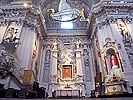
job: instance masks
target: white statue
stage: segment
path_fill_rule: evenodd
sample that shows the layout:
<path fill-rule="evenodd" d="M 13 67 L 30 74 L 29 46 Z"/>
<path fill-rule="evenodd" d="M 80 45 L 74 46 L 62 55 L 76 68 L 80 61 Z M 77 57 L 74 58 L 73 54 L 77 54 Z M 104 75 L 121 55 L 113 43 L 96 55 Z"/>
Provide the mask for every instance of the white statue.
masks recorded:
<path fill-rule="evenodd" d="M 118 67 L 118 61 L 116 55 L 111 55 L 110 58 L 110 64 L 112 69 L 117 69 Z"/>
<path fill-rule="evenodd" d="M 57 42 L 55 41 L 51 43 L 51 46 L 52 50 L 57 50 Z"/>
<path fill-rule="evenodd" d="M 123 78 L 122 76 L 122 72 L 121 68 L 119 68 L 118 60 L 116 55 L 114 54 L 115 55 L 111 55 L 110 58 L 110 64 L 111 68 L 109 78 L 108 76 L 108 80 L 110 80 L 112 82 L 117 81 Z"/>
<path fill-rule="evenodd" d="M 81 42 L 82 41 L 78 40 L 77 39 L 76 44 L 77 49 L 79 49 L 81 46 Z"/>

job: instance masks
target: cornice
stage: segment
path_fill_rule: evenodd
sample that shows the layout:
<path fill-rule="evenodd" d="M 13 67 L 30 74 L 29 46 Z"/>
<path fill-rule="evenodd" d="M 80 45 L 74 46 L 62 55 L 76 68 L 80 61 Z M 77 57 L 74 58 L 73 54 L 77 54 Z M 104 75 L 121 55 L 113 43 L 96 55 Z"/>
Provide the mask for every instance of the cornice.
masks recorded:
<path fill-rule="evenodd" d="M 104 15 L 102 14 L 115 15 L 123 15 L 128 14 L 129 15 L 133 15 L 133 5 L 132 7 L 133 3 L 133 2 L 128 2 L 124 4 L 123 4 L 116 2 L 115 2 L 111 4 L 107 4 L 109 3 L 102 1 L 104 2 L 101 2 L 98 4 L 94 6 L 93 5 L 92 12 L 95 17 L 98 17 Z"/>
<path fill-rule="evenodd" d="M 100 20 L 99 20 L 96 22 L 98 27 L 99 27 L 100 30 L 104 25 L 114 24 L 117 24 L 118 20 L 120 20 L 126 23 L 128 23 L 133 24 L 133 17 L 126 15 L 124 16 L 107 16 Z"/>
<path fill-rule="evenodd" d="M 96 19 L 96 23 L 100 29 L 101 27 L 102 29 L 102 26 L 110 24 L 114 24 L 117 23 L 117 20 L 120 19 L 123 21 L 125 21 L 127 23 L 133 23 L 133 2 L 127 2 L 123 4 L 119 2 L 121 1 L 113 1 L 113 3 L 112 4 L 108 4 L 107 0 L 106 1 L 104 0 L 105 1 L 101 2 L 93 7 L 92 10 L 92 14 L 95 19 Z"/>

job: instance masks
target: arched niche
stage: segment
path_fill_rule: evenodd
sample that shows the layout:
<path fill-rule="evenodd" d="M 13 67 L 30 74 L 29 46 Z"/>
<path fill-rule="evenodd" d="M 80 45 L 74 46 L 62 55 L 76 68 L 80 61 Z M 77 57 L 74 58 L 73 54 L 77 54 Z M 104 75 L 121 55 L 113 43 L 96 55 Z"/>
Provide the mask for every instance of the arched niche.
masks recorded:
<path fill-rule="evenodd" d="M 107 48 L 106 52 L 105 51 L 104 60 L 105 60 L 106 69 L 107 69 L 107 74 L 109 74 L 110 70 L 112 69 L 112 59 L 115 59 L 116 61 L 113 62 L 114 63 L 118 65 L 118 68 L 121 68 L 122 71 L 123 71 L 123 66 L 122 66 L 122 62 L 121 62 L 120 55 L 119 55 L 119 52 L 114 47 Z M 113 58 L 112 58 L 113 57 Z"/>

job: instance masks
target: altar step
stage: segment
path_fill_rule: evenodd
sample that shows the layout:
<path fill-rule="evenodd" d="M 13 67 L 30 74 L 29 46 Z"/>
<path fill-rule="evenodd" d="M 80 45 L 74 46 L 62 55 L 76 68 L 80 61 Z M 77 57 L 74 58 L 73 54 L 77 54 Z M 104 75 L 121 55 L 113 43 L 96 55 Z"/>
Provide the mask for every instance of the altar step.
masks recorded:
<path fill-rule="evenodd" d="M 65 98 L 70 99 L 78 99 L 82 97 L 72 96 L 61 96 L 59 97 L 54 98 L 57 99 L 67 99 Z"/>
<path fill-rule="evenodd" d="M 133 97 L 133 93 L 128 93 L 126 94 L 119 94 L 107 95 L 99 95 L 98 98 L 110 98 L 123 97 Z"/>

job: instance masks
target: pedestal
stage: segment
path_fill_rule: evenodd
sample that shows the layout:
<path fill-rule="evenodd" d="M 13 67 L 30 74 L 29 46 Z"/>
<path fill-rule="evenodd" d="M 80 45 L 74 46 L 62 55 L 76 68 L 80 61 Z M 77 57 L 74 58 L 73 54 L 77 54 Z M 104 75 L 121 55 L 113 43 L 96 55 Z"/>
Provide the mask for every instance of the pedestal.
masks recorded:
<path fill-rule="evenodd" d="M 122 94 L 124 94 L 128 93 L 127 84 L 125 81 L 120 81 L 116 82 L 108 83 L 105 85 L 105 94 L 108 95 Z"/>

